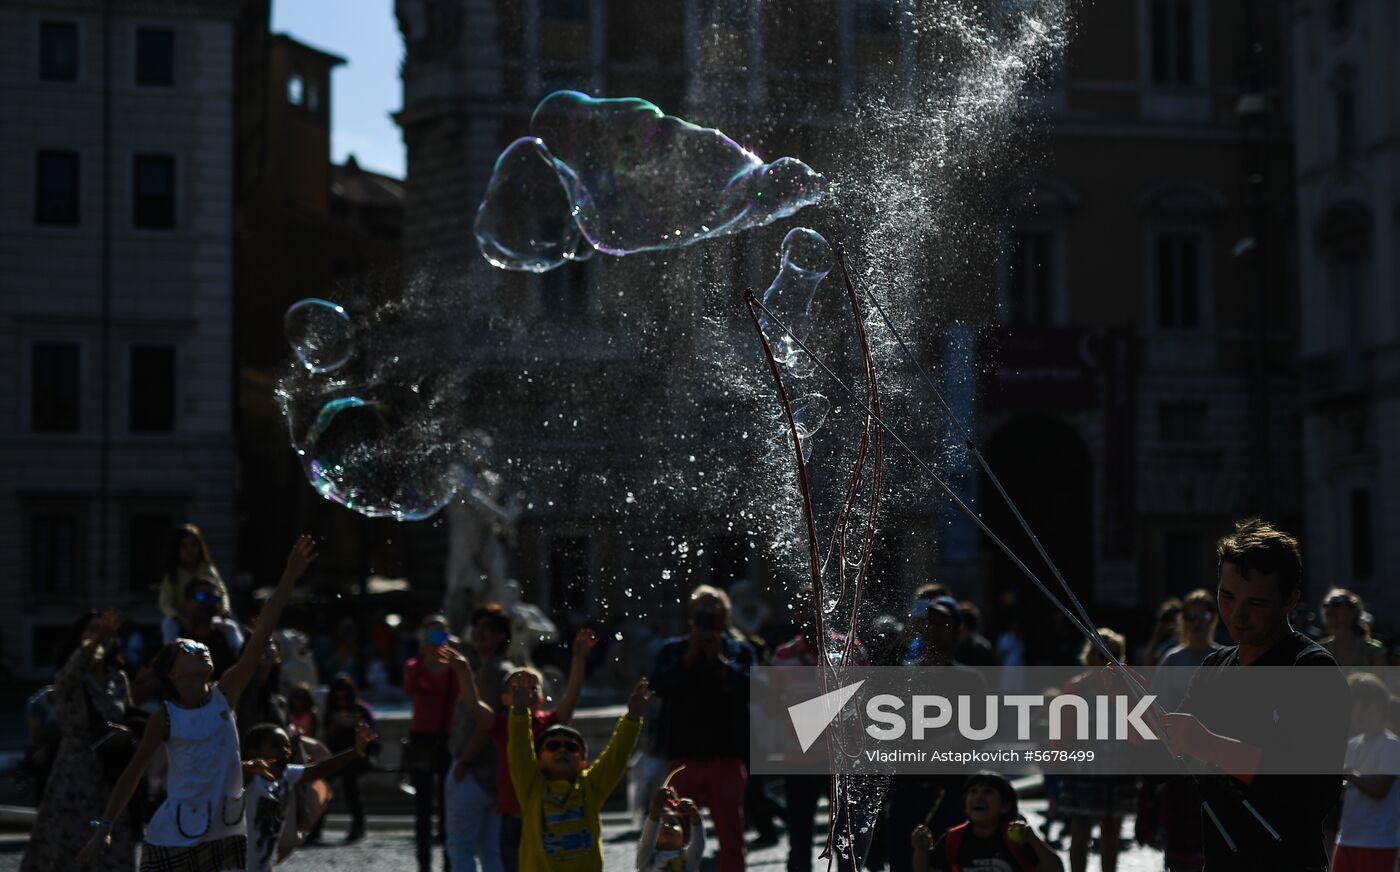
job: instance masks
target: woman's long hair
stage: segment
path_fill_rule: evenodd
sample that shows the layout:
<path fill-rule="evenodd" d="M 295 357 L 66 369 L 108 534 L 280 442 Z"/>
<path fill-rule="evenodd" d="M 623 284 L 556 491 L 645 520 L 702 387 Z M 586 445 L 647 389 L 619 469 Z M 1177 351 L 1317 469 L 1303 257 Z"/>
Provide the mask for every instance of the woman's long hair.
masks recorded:
<path fill-rule="evenodd" d="M 192 523 L 187 523 L 175 527 L 168 538 L 162 569 L 164 573 L 173 579 L 179 567 L 179 557 L 182 543 L 187 538 L 192 537 L 199 544 L 200 552 L 200 562 L 211 567 L 213 563 L 207 545 L 200 529 Z"/>
<path fill-rule="evenodd" d="M 182 650 L 179 646 L 179 638 L 164 645 L 152 660 L 150 665 L 153 673 L 159 684 L 159 692 L 162 699 L 169 701 L 179 700 L 179 693 L 170 677 L 170 671 Z"/>
<path fill-rule="evenodd" d="M 1369 628 L 1362 620 L 1362 616 L 1365 612 L 1365 603 L 1359 595 L 1345 588 L 1333 588 L 1323 599 L 1324 606 L 1335 602 L 1344 603 L 1353 610 L 1353 617 L 1351 627 L 1354 634 L 1360 639 L 1371 639 L 1371 634 Z"/>
<path fill-rule="evenodd" d="M 341 672 L 335 675 L 328 684 L 325 706 L 325 715 L 324 722 L 329 724 L 334 711 L 340 707 L 336 703 L 338 691 L 348 691 L 351 701 L 349 707 L 353 709 L 362 705 L 355 682 L 349 674 Z"/>

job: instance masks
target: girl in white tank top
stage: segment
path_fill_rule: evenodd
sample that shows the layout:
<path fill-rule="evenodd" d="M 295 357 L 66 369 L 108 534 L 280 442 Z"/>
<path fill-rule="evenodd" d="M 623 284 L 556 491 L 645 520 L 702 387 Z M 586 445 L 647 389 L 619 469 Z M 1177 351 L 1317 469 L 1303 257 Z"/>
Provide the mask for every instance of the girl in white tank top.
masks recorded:
<path fill-rule="evenodd" d="M 164 847 L 189 847 L 204 842 L 245 835 L 243 783 L 236 725 L 233 713 L 221 690 L 215 687 L 205 705 L 189 710 L 167 700 L 164 704 L 169 727 L 166 747 L 171 761 L 166 785 L 167 799 L 149 823 L 146 844 Z"/>
<path fill-rule="evenodd" d="M 168 749 L 167 798 L 151 821 L 141 853 L 141 872 L 216 872 L 242 869 L 246 864 L 243 782 L 234 712 L 241 694 L 254 674 L 295 584 L 317 554 L 311 537 L 303 535 L 293 547 L 284 572 L 236 664 L 216 681 L 212 681 L 213 661 L 204 644 L 180 638 L 163 647 L 151 665 L 160 681 L 166 701 L 151 719 L 133 758 L 114 787 L 101 821 L 93 821 L 95 832 L 77 860 L 84 866 L 110 846 L 112 821 L 121 813 L 162 742 Z"/>

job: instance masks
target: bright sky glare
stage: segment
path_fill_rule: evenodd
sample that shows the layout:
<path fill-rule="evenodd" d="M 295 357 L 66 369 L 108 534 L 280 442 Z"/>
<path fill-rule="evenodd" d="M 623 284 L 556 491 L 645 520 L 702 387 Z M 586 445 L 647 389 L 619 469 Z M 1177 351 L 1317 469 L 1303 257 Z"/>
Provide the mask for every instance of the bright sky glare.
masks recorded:
<path fill-rule="evenodd" d="M 389 116 L 401 107 L 402 95 L 399 67 L 404 48 L 393 12 L 393 0 L 273 0 L 272 32 L 284 33 L 301 42 L 345 58 L 347 63 L 333 72 L 331 90 L 332 158 L 341 163 L 353 152 L 360 166 L 403 179 L 405 172 L 405 150 L 399 128 Z"/>

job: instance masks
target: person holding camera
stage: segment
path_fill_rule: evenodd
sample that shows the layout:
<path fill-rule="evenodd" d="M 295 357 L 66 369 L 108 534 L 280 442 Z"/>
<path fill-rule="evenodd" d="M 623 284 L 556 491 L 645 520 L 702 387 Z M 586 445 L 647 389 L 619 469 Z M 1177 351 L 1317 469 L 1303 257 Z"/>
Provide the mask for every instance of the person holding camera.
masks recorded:
<path fill-rule="evenodd" d="M 649 684 L 661 700 L 658 736 L 659 751 L 670 760 L 670 770 L 681 768 L 670 783 L 678 792 L 709 808 L 719 847 L 719 872 L 739 872 L 745 865 L 743 802 L 747 780 L 749 678 L 754 661 L 754 650 L 731 631 L 729 598 L 723 591 L 703 584 L 692 591 L 688 606 L 689 632 L 662 645 Z"/>
<path fill-rule="evenodd" d="M 445 775 L 450 763 L 447 747 L 453 709 L 459 694 L 458 679 L 442 650 L 452 641 L 445 616 L 432 613 L 422 620 L 418 633 L 419 651 L 417 657 L 409 659 L 404 666 L 404 690 L 412 702 L 411 734 L 403 746 L 401 765 L 414 789 L 415 839 L 416 855 L 420 872 L 430 872 L 435 820 L 439 834 L 443 833 L 444 823 L 442 816 Z M 445 837 L 435 840 L 442 844 Z"/>

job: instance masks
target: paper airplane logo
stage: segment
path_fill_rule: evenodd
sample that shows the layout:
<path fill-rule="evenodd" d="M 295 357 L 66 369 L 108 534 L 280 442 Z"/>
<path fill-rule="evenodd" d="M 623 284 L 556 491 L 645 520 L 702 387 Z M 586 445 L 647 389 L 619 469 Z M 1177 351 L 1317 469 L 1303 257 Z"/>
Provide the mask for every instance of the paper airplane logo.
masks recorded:
<path fill-rule="evenodd" d="M 803 753 L 807 752 L 816 741 L 865 682 L 863 680 L 789 707 L 788 711 L 799 741 Z"/>

